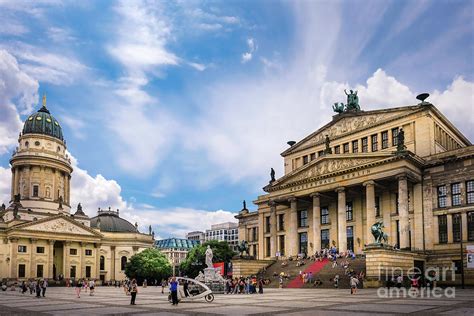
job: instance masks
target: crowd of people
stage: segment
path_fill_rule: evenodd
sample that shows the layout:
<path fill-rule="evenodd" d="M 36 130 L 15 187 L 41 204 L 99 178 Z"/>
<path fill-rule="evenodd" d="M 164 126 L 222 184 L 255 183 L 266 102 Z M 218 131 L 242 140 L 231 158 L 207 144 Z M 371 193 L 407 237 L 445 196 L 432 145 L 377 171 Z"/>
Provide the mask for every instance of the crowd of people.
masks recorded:
<path fill-rule="evenodd" d="M 12 291 L 17 291 L 17 288 L 23 295 L 29 291 L 30 296 L 31 295 L 35 294 L 35 297 L 38 298 L 45 297 L 46 291 L 49 285 L 47 279 L 28 279 L 30 280 L 22 281 L 20 284 L 16 283 L 11 284 L 10 289 Z M 7 291 L 8 287 L 6 283 L 3 283 L 1 286 L 2 291 Z"/>
<path fill-rule="evenodd" d="M 265 283 L 264 279 L 262 277 L 258 278 L 255 274 L 254 276 L 243 278 L 245 277 L 235 278 L 229 278 L 226 280 L 224 294 L 256 294 L 258 289 L 258 294 L 263 294 L 263 287 Z"/>

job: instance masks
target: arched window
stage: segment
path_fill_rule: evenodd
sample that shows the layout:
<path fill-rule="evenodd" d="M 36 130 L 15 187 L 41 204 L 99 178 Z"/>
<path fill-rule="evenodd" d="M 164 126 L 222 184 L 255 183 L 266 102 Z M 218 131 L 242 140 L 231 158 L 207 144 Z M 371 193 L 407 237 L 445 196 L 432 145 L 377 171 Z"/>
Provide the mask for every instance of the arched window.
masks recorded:
<path fill-rule="evenodd" d="M 125 268 L 127 262 L 127 258 L 126 256 L 122 256 L 121 259 L 121 269 L 122 271 L 126 269 Z"/>
<path fill-rule="evenodd" d="M 100 256 L 100 270 L 105 270 L 105 258 L 104 256 Z"/>

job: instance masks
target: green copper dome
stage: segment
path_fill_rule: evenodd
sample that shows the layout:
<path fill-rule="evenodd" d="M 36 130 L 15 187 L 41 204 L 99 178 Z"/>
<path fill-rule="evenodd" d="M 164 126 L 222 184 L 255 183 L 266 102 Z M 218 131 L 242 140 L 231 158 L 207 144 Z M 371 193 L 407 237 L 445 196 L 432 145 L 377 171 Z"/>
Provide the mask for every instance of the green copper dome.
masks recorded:
<path fill-rule="evenodd" d="M 46 101 L 45 96 L 43 99 L 43 105 L 40 110 L 36 113 L 29 116 L 26 121 L 23 128 L 23 134 L 41 134 L 50 136 L 54 137 L 63 141 L 63 136 L 62 129 L 58 121 L 52 116 L 48 110 L 45 105 Z"/>

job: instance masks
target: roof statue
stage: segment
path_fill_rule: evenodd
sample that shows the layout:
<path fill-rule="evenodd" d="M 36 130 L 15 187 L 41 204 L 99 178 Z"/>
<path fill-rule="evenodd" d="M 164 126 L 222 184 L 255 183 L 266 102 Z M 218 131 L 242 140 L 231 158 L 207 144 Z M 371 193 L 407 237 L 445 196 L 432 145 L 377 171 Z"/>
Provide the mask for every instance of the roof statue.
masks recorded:
<path fill-rule="evenodd" d="M 246 202 L 244 199 L 243 202 L 243 208 L 244 210 L 248 208 L 246 206 Z"/>
<path fill-rule="evenodd" d="M 401 153 L 405 151 L 406 149 L 406 147 L 404 143 L 405 142 L 405 138 L 403 129 L 400 129 L 397 136 L 397 153 Z"/>
<path fill-rule="evenodd" d="M 270 176 L 271 176 L 270 183 L 271 183 L 275 181 L 275 171 L 272 167 L 271 169 Z"/>
<path fill-rule="evenodd" d="M 152 233 L 152 227 L 153 226 L 149 225 L 149 235 L 153 234 Z"/>
<path fill-rule="evenodd" d="M 344 91 L 347 97 L 347 102 L 346 104 L 335 102 L 333 106 L 333 111 L 339 114 L 346 112 L 359 112 L 360 110 L 359 99 L 357 94 L 357 90 L 349 90 L 350 92 L 349 94 L 345 89 Z"/>
<path fill-rule="evenodd" d="M 326 135 L 325 140 L 325 147 L 324 154 L 332 154 L 332 150 L 330 146 L 330 142 L 329 135 Z"/>
<path fill-rule="evenodd" d="M 42 99 L 42 106 L 46 108 L 46 93 L 44 93 Z"/>

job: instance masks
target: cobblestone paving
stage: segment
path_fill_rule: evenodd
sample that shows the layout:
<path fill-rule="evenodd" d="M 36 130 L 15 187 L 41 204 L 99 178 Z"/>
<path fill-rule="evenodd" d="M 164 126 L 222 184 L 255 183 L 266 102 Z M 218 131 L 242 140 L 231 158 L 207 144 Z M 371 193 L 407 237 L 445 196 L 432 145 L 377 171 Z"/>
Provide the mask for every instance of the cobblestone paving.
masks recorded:
<path fill-rule="evenodd" d="M 264 294 L 244 295 L 216 295 L 213 303 L 207 303 L 202 299 L 190 302 L 182 302 L 176 307 L 167 302 L 167 294 L 161 294 L 161 289 L 152 287 L 140 288 L 135 306 L 129 305 L 130 297 L 125 295 L 121 289 L 110 287 L 98 287 L 94 296 L 84 293 L 77 299 L 73 288 L 59 288 L 49 287 L 45 298 L 36 298 L 32 295 L 10 291 L 0 292 L 0 315 L 105 315 L 122 314 L 145 315 L 257 315 L 328 315 L 332 316 L 345 315 L 382 314 L 386 315 L 407 314 L 411 313 L 437 315 L 474 315 L 474 289 L 456 289 L 455 298 L 436 298 L 432 297 L 416 298 L 379 298 L 375 289 L 362 289 L 354 296 L 349 295 L 349 290 L 321 289 L 266 289 Z"/>

